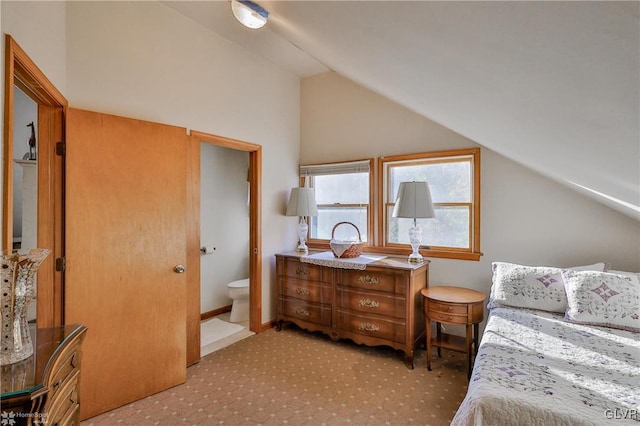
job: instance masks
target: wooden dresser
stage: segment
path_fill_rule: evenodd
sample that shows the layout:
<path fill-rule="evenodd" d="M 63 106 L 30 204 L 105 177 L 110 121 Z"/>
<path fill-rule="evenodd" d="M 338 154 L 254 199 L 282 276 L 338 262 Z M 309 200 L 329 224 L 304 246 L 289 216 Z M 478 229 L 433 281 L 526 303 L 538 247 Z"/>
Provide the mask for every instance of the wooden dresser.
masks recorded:
<path fill-rule="evenodd" d="M 3 419 L 13 420 L 12 425 L 30 425 L 35 424 L 58 425 L 79 425 L 79 396 L 78 391 L 81 354 L 81 345 L 86 333 L 86 327 L 79 325 L 68 325 L 60 327 L 46 328 L 33 330 L 34 354 L 23 361 L 1 367 L 2 379 L 1 377 L 2 389 L 1 400 Z"/>
<path fill-rule="evenodd" d="M 406 258 L 388 257 L 366 265 L 366 270 L 343 269 L 338 267 L 317 265 L 303 262 L 299 252 L 276 254 L 277 286 L 277 313 L 278 331 L 285 320 L 307 330 L 324 332 L 334 339 L 347 338 L 357 343 L 370 346 L 385 345 L 404 351 L 408 367 L 413 368 L 414 349 L 424 341 L 423 298 L 420 293 L 421 289 L 428 287 L 428 261 L 419 265 L 407 263 Z"/>

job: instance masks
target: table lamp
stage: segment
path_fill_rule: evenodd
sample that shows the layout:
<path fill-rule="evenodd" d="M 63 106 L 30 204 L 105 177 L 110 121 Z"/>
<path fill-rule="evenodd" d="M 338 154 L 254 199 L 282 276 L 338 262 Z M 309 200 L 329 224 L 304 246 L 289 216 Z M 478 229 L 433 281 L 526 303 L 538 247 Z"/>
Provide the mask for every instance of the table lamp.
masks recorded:
<path fill-rule="evenodd" d="M 299 216 L 300 220 L 298 226 L 298 230 L 299 244 L 297 248 L 297 252 L 308 253 L 308 246 L 306 245 L 306 241 L 308 233 L 308 226 L 306 221 L 306 217 L 311 216 L 318 216 L 318 211 L 315 199 L 315 194 L 313 188 L 303 187 L 293 187 L 291 191 L 286 213 L 287 216 Z"/>
<path fill-rule="evenodd" d="M 409 230 L 410 244 L 412 248 L 412 252 L 407 259 L 411 263 L 421 263 L 424 261 L 422 256 L 419 251 L 422 235 L 422 231 L 417 222 L 417 218 L 435 218 L 435 213 L 429 188 L 427 182 L 401 182 L 399 187 L 395 204 L 391 217 L 404 218 L 412 218 L 414 221 L 413 225 Z"/>

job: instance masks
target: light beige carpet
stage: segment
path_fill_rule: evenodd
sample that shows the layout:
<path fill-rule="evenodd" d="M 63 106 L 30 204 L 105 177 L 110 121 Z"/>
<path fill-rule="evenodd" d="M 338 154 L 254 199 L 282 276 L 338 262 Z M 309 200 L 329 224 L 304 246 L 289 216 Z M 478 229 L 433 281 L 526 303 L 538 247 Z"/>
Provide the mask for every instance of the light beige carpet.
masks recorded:
<path fill-rule="evenodd" d="M 290 325 L 278 332 L 272 329 L 245 339 L 209 355 L 188 369 L 186 383 L 83 422 L 83 426 L 121 425 L 279 425 L 448 425 L 467 391 L 467 384 L 464 355 L 444 350 L 442 358 L 433 357 L 432 372 L 426 370 L 425 350 L 417 350 L 414 371 L 406 368 L 403 354 L 390 348 L 361 346 L 347 340 L 333 341 L 323 334 L 307 332 Z"/>

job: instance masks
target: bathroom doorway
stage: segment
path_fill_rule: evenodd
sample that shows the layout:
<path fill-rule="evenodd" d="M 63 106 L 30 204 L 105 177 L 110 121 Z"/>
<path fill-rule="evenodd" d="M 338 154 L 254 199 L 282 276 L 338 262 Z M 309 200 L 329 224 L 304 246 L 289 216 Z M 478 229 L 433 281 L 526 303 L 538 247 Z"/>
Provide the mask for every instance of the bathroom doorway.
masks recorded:
<path fill-rule="evenodd" d="M 201 248 L 200 269 L 201 357 L 255 333 L 249 331 L 249 259 L 250 255 L 249 238 L 249 152 L 233 149 L 204 142 L 200 143 L 200 236 Z M 230 291 L 229 283 L 236 283 Z"/>
<path fill-rule="evenodd" d="M 261 290 L 261 276 L 262 272 L 261 245 L 260 197 L 261 193 L 261 146 L 213 135 L 192 131 L 189 151 L 187 208 L 188 212 L 187 296 L 187 364 L 191 365 L 200 359 L 201 342 L 203 334 L 201 313 L 205 320 L 223 314 L 228 314 L 232 302 L 226 292 L 228 283 L 237 279 L 249 278 L 249 316 L 248 331 L 256 333 L 262 329 Z M 207 173 L 212 174 L 214 179 L 223 182 L 220 188 L 213 189 L 202 179 L 210 179 Z M 220 175 L 201 171 L 204 167 L 221 171 Z M 204 235 L 211 226 L 218 230 L 211 235 Z M 208 152 L 215 153 L 214 158 L 201 158 Z M 206 196 L 201 195 L 201 187 L 208 188 Z M 210 223 L 204 225 L 203 218 Z"/>

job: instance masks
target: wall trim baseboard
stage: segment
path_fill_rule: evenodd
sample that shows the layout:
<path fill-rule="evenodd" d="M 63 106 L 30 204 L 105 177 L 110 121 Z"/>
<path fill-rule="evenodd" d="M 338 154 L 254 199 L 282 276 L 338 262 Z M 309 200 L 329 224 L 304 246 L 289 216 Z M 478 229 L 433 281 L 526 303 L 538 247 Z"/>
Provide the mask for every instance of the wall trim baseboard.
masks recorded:
<path fill-rule="evenodd" d="M 276 326 L 276 322 L 277 321 L 273 320 L 262 324 L 261 327 L 260 332 L 263 332 L 267 330 Z"/>
<path fill-rule="evenodd" d="M 228 305 L 211 311 L 205 312 L 200 314 L 201 321 L 203 321 L 219 315 L 231 311 L 232 305 Z M 263 332 L 267 330 L 276 326 L 277 322 L 276 320 L 272 320 L 265 323 L 261 324 L 260 331 L 258 332 Z"/>
<path fill-rule="evenodd" d="M 231 311 L 232 305 L 228 305 L 211 311 L 201 313 L 200 318 L 201 321 L 211 318 L 224 313 L 229 312 Z"/>

